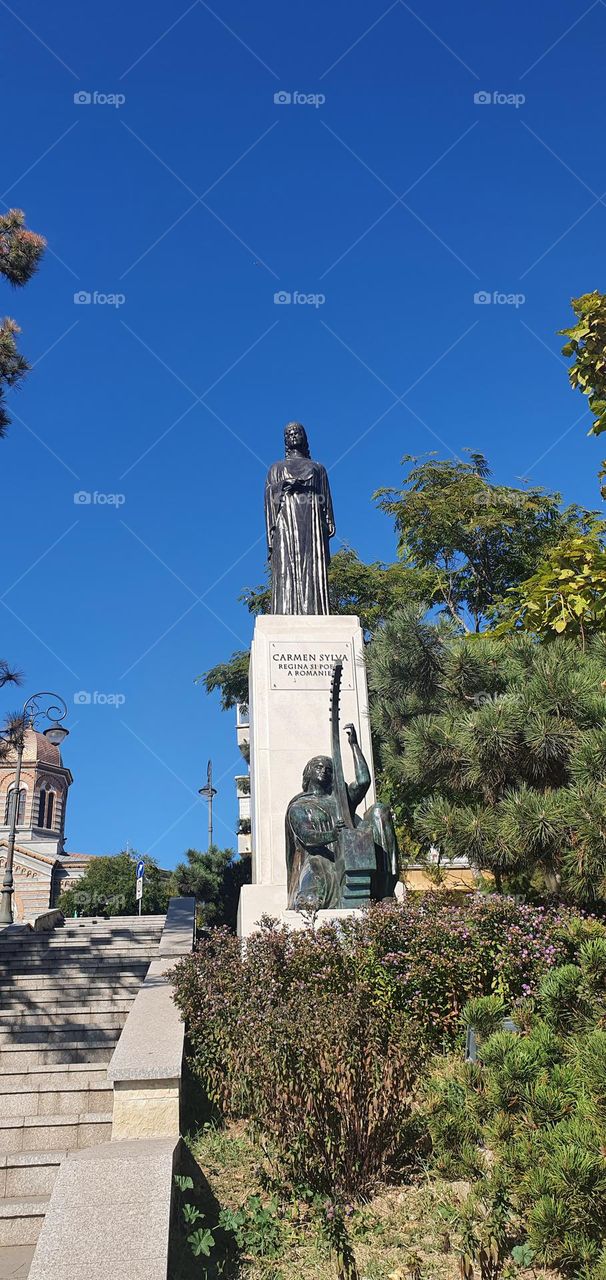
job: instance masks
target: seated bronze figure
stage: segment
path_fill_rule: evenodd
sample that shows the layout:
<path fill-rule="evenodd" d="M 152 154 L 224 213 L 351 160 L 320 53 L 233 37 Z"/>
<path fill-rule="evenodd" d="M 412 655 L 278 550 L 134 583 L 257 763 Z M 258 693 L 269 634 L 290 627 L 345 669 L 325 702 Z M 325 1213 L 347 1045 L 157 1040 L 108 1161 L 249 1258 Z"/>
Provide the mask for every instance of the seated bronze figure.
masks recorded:
<path fill-rule="evenodd" d="M 347 724 L 345 728 L 352 751 L 356 781 L 350 784 L 344 782 L 338 734 L 338 692 L 340 680 L 340 664 L 336 664 L 332 689 L 333 757 L 315 756 L 307 763 L 303 772 L 302 791 L 289 802 L 286 817 L 286 842 L 288 907 L 295 910 L 351 907 L 393 895 L 398 876 L 398 845 L 391 812 L 387 804 L 375 803 L 361 818 L 355 813 L 371 784 L 369 768 L 359 745 L 354 724 Z"/>

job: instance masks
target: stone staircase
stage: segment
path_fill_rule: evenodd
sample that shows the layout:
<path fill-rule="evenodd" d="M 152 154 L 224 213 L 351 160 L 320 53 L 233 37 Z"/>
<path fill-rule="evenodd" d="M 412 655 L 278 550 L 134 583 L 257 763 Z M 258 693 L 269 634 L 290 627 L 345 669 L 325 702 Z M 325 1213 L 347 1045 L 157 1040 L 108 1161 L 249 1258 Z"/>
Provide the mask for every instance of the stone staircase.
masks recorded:
<path fill-rule="evenodd" d="M 111 1140 L 113 1091 L 107 1080 L 107 1067 L 128 1014 L 151 960 L 156 957 L 165 916 L 69 920 L 48 934 L 12 929 L 0 931 L 0 1280 L 26 1278 L 62 1157 L 68 1152 Z"/>

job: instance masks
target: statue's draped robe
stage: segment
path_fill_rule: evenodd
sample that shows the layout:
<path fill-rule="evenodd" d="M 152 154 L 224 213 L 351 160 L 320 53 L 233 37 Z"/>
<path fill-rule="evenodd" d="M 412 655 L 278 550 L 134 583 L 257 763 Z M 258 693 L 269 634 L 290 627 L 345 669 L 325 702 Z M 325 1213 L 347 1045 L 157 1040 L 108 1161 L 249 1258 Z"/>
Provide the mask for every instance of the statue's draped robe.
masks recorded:
<path fill-rule="evenodd" d="M 272 589 L 272 614 L 291 615 L 325 615 L 329 613 L 329 603 L 327 569 L 330 562 L 329 539 L 334 533 L 334 517 L 329 483 L 324 465 L 296 454 L 276 462 L 269 468 L 265 490 L 265 509 L 268 546 L 270 554 Z M 294 490 L 285 493 L 284 485 L 294 485 Z"/>
<path fill-rule="evenodd" d="M 341 891 L 342 869 L 337 865 L 334 842 L 325 842 L 325 837 L 334 826 L 337 816 L 336 804 L 333 795 L 312 795 L 304 792 L 293 798 L 288 807 L 286 818 L 286 847 L 288 902 L 289 909 L 298 910 L 302 904 L 313 905 L 322 909 L 339 907 L 341 903 Z"/>
<path fill-rule="evenodd" d="M 343 906 L 342 898 L 345 870 L 336 856 L 336 841 L 325 839 L 340 816 L 337 800 L 333 793 L 319 795 L 302 792 L 289 802 L 286 817 L 286 848 L 288 907 L 297 911 L 303 905 L 312 903 L 319 909 L 337 908 Z M 347 787 L 350 812 L 356 828 L 371 830 L 377 863 L 375 886 L 377 900 L 393 896 L 398 877 L 398 845 L 390 808 L 381 802 L 371 805 L 363 817 L 356 816 L 355 811 L 364 788 L 350 783 Z"/>

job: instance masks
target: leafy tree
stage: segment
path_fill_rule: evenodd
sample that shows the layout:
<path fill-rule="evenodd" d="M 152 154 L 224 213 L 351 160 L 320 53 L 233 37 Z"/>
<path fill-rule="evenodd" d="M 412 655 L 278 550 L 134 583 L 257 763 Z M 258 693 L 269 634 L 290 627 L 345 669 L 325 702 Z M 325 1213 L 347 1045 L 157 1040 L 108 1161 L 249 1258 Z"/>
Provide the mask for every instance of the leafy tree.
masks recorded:
<path fill-rule="evenodd" d="M 25 216 L 22 211 L 14 209 L 0 216 L 0 272 L 15 288 L 25 285 L 35 274 L 44 251 L 46 242 L 42 237 L 24 228 Z M 30 367 L 17 348 L 16 336 L 20 331 L 15 321 L 6 317 L 0 325 L 0 437 L 5 435 L 10 419 L 4 406 L 5 388 L 17 385 Z"/>
<path fill-rule="evenodd" d="M 562 350 L 563 355 L 575 358 L 568 372 L 571 386 L 587 396 L 594 420 L 588 434 L 598 436 L 606 430 L 606 295 L 595 291 L 571 300 L 571 305 L 578 322 L 570 328 L 558 331 L 568 339 Z"/>
<path fill-rule="evenodd" d="M 606 642 L 601 635 L 588 639 L 585 653 L 575 641 L 560 636 L 544 647 L 525 634 L 505 638 L 462 636 L 446 621 L 434 626 L 407 611 L 388 621 L 369 647 L 368 664 L 371 693 L 371 716 L 385 790 L 395 807 L 400 824 L 426 850 L 434 845 L 447 858 L 466 856 L 477 868 L 492 871 L 499 886 L 541 895 L 556 894 L 578 903 L 603 907 L 606 894 Z"/>
<path fill-rule="evenodd" d="M 85 874 L 74 887 L 67 890 L 59 897 L 58 906 L 66 916 L 103 916 L 110 917 L 136 914 L 138 907 L 136 899 L 136 864 L 140 856 L 135 852 L 124 852 L 116 855 L 96 857 L 92 860 Z M 142 914 L 161 914 L 166 911 L 171 893 L 171 882 L 170 873 L 163 871 L 149 855 L 144 855 L 145 869 L 142 909 Z"/>
<path fill-rule="evenodd" d="M 249 695 L 248 684 L 248 679 L 250 655 L 248 650 L 240 650 L 234 652 L 228 660 L 218 664 L 198 677 L 196 682 L 201 682 L 208 694 L 218 690 L 221 694 L 221 708 L 225 711 L 234 707 L 239 703 L 247 703 Z"/>
<path fill-rule="evenodd" d="M 530 576 L 549 548 L 567 535 L 586 530 L 588 515 L 575 506 L 562 510 L 560 495 L 535 486 L 523 489 L 491 483 L 489 466 L 481 453 L 470 453 L 470 462 L 430 457 L 423 461 L 409 455 L 403 460 L 413 464 L 401 488 L 382 488 L 374 495 L 381 509 L 393 516 L 399 537 L 398 552 L 403 565 L 425 575 L 430 585 L 425 598 L 451 617 L 461 629 L 480 631 L 495 604 L 512 588 Z"/>
<path fill-rule="evenodd" d="M 192 848 L 186 851 L 186 861 L 178 864 L 172 876 L 173 892 L 178 895 L 193 895 L 199 907 L 198 915 L 202 924 L 206 926 L 226 925 L 235 931 L 240 890 L 243 884 L 251 882 L 251 856 L 238 858 L 231 849 L 222 850 L 213 845 L 206 853 Z"/>
<path fill-rule="evenodd" d="M 515 630 L 526 630 L 543 639 L 559 634 L 577 637 L 583 648 L 589 635 L 606 631 L 606 552 L 598 532 L 593 532 L 569 538 L 550 549 L 545 560 L 531 577 L 516 587 L 511 589 L 496 611 L 501 620 L 492 634 L 502 635 Z"/>

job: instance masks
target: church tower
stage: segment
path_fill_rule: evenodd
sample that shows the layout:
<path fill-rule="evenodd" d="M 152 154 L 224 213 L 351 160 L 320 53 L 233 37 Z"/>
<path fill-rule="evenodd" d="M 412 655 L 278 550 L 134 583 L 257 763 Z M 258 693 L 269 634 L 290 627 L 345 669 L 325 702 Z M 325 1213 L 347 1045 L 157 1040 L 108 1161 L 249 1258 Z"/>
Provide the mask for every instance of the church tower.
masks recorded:
<path fill-rule="evenodd" d="M 64 877 L 63 867 L 65 819 L 68 790 L 73 780 L 71 772 L 63 763 L 59 747 L 50 742 L 45 735 L 30 727 L 25 730 L 25 736 L 19 795 L 15 791 L 15 752 L 10 752 L 0 763 L 0 874 L 5 864 L 8 838 L 13 811 L 17 805 L 17 822 L 14 863 L 16 920 L 30 919 L 53 904 L 60 880 Z"/>

